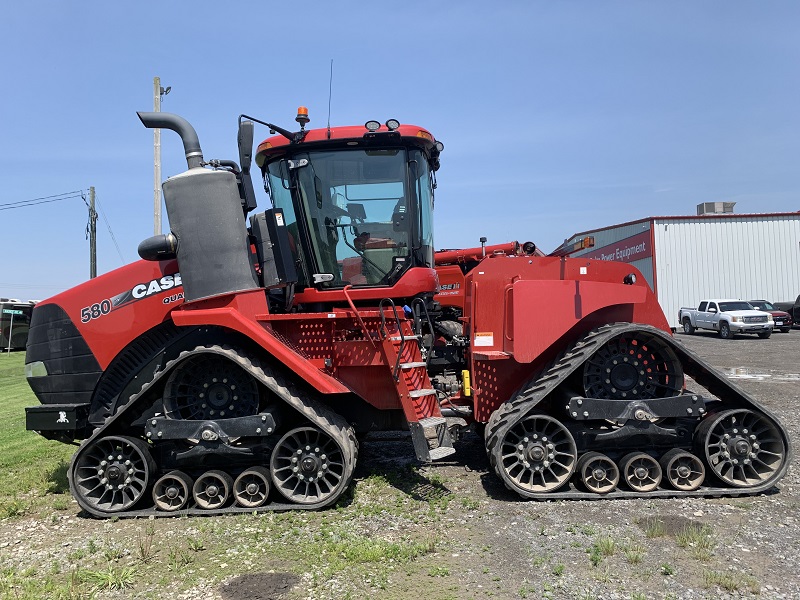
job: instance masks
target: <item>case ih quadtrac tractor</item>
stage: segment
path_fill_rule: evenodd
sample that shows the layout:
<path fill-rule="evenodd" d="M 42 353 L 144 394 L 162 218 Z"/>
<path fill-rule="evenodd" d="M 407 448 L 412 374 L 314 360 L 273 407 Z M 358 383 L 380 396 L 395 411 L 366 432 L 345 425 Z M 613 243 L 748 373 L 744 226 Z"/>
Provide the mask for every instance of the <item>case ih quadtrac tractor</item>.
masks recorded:
<path fill-rule="evenodd" d="M 272 206 L 258 213 L 250 172 L 255 118 L 239 118 L 239 160 L 204 160 L 196 132 L 186 120 L 168 113 L 139 113 L 145 127 L 173 129 L 182 139 L 189 170 L 165 181 L 163 191 L 171 232 L 142 241 L 139 260 L 38 304 L 33 312 L 26 357 L 26 376 L 42 405 L 27 409 L 27 427 L 50 439 L 80 443 L 68 470 L 71 491 L 84 511 L 97 517 L 221 513 L 330 506 L 350 485 L 357 459 L 359 433 L 407 429 L 418 459 L 427 463 L 454 454 L 454 443 L 469 427 L 482 433 L 492 468 L 507 487 L 526 498 L 544 499 L 738 495 L 768 490 L 784 475 L 791 455 L 789 437 L 774 415 L 673 339 L 658 302 L 640 273 L 626 264 L 568 257 L 569 248 L 544 257 L 528 242 L 433 252 L 434 181 L 443 145 L 426 129 L 391 121 L 346 127 L 307 129 L 307 110 L 300 108 L 296 133 L 265 122 L 273 135 L 258 146 L 255 158 Z M 703 387 L 702 395 L 685 390 L 685 374 Z"/>

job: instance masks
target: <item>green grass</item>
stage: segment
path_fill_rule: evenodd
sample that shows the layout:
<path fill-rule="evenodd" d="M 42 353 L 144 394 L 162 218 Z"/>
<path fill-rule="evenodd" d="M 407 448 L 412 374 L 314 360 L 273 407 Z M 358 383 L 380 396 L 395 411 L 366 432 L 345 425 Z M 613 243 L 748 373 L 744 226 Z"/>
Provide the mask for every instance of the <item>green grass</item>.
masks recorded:
<path fill-rule="evenodd" d="M 39 405 L 38 401 L 30 388 L 24 375 L 24 352 L 0 353 L 0 454 L 0 518 L 15 518 L 36 510 L 42 504 L 40 500 L 43 496 L 61 495 L 59 506 L 64 507 L 69 498 L 67 489 L 66 468 L 74 447 L 45 439 L 32 432 L 25 431 L 25 407 Z"/>

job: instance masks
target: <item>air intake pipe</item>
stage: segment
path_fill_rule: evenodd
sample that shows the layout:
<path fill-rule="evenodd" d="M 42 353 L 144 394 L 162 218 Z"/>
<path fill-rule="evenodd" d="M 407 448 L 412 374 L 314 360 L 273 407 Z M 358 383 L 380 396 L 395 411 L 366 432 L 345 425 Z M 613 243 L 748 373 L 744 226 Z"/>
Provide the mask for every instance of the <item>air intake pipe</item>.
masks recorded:
<path fill-rule="evenodd" d="M 146 128 L 162 128 L 174 131 L 180 136 L 184 146 L 185 155 L 189 169 L 201 167 L 203 163 L 203 157 L 198 136 L 193 126 L 185 119 L 173 113 L 155 112 L 137 112 L 137 114 Z"/>

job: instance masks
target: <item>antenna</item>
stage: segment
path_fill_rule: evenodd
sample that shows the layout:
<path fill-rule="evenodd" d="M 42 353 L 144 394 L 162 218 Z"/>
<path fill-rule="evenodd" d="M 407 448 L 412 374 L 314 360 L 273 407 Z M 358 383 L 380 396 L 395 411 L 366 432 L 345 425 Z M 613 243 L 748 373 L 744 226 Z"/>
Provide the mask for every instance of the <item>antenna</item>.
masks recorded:
<path fill-rule="evenodd" d="M 331 59 L 330 66 L 329 94 L 328 114 L 327 133 L 327 139 L 331 138 L 330 120 L 331 110 L 332 85 L 333 69 L 333 59 Z"/>

